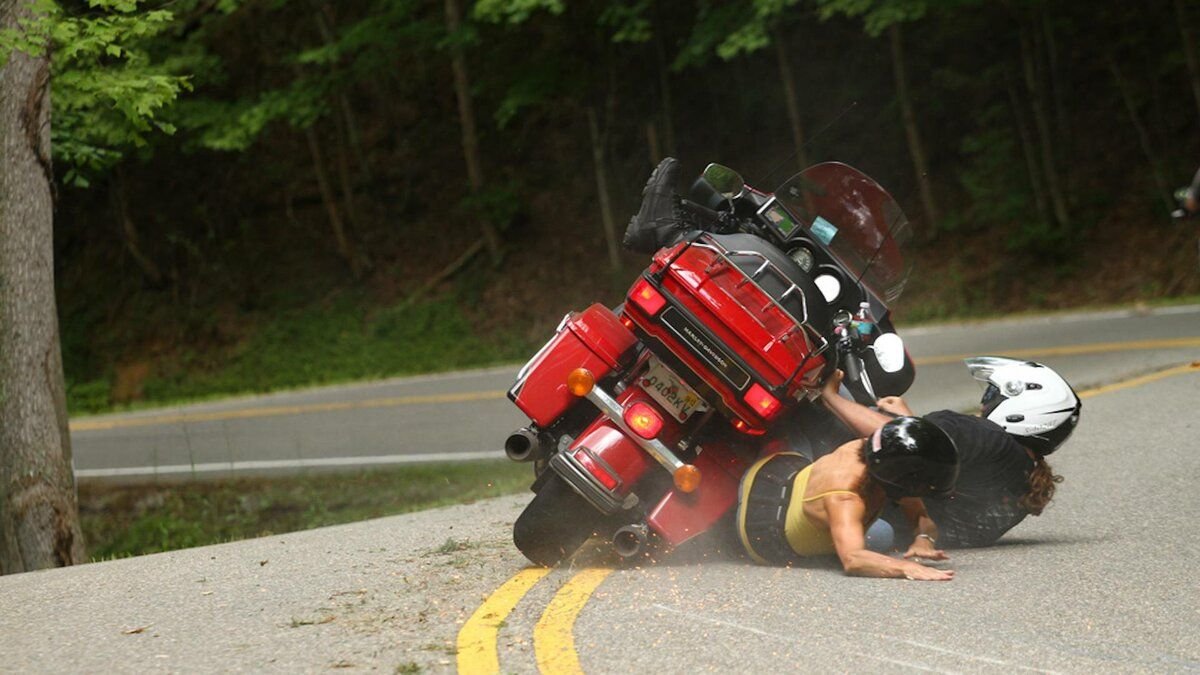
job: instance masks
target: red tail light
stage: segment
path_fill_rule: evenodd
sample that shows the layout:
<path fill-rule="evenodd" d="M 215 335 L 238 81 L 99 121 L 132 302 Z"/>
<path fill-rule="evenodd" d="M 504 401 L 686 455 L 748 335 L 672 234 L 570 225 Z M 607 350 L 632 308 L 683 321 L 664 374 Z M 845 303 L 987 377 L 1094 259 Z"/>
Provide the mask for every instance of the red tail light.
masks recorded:
<path fill-rule="evenodd" d="M 782 406 L 779 400 L 769 393 L 760 384 L 755 383 L 750 388 L 744 397 L 745 402 L 763 419 L 769 419 L 779 412 Z"/>
<path fill-rule="evenodd" d="M 633 432 L 645 439 L 652 439 L 656 437 L 663 427 L 663 420 L 660 414 L 648 404 L 643 402 L 637 402 L 625 409 L 623 417 L 625 422 Z"/>
<path fill-rule="evenodd" d="M 630 299 L 645 312 L 652 316 L 656 314 L 665 306 L 666 300 L 659 291 L 652 286 L 646 279 L 641 278 L 634 286 L 630 294 Z"/>
<path fill-rule="evenodd" d="M 607 489 L 612 490 L 616 488 L 617 484 L 617 479 L 595 461 L 585 448 L 580 448 L 574 452 L 574 456 L 581 466 L 585 469 L 603 485 Z"/>

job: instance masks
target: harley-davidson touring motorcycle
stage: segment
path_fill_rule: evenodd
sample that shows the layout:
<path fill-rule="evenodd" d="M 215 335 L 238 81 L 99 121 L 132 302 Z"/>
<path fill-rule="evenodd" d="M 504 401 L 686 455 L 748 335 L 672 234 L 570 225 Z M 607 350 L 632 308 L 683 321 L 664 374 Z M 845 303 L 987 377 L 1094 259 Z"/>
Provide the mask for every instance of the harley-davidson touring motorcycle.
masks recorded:
<path fill-rule="evenodd" d="M 889 305 L 898 297 L 909 274 L 902 248 L 911 235 L 908 222 L 894 199 L 872 179 L 843 163 L 813 165 L 768 194 L 747 186 L 736 171 L 710 164 L 685 198 L 675 197 L 675 214 L 690 227 L 677 242 L 658 250 L 615 311 L 599 304 L 568 314 L 548 342 L 521 368 L 508 396 L 531 420 L 506 439 L 507 457 L 534 464 L 534 497 L 514 524 L 514 542 L 530 561 L 551 567 L 572 554 L 593 534 L 605 534 L 623 557 L 676 546 L 711 528 L 736 505 L 739 480 L 767 440 L 785 428 L 813 431 L 829 420 L 816 398 L 826 377 L 839 366 L 850 394 L 864 403 L 904 392 L 913 380 L 913 366 L 891 322 Z M 821 434 L 810 433 L 816 447 Z"/>

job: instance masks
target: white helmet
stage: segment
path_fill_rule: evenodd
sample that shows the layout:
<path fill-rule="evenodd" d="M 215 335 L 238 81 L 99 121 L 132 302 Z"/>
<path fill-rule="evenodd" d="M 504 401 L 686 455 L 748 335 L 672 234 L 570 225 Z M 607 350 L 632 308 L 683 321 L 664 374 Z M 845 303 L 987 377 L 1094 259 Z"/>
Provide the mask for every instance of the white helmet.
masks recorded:
<path fill-rule="evenodd" d="M 1072 433 L 1078 423 L 1082 402 L 1067 382 L 1051 368 L 1035 362 L 988 356 L 964 359 L 973 377 L 988 386 L 981 400 L 983 416 L 1002 427 L 1022 445 L 1042 456 L 1053 453 Z"/>

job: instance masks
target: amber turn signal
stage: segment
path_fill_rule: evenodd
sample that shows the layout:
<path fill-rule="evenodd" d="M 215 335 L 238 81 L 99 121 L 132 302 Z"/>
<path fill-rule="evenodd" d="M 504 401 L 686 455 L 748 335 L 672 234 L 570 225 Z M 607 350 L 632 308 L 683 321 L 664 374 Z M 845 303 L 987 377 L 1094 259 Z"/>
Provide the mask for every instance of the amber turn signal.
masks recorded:
<path fill-rule="evenodd" d="M 595 379 L 593 373 L 589 370 L 585 368 L 578 368 L 571 371 L 567 378 L 567 387 L 571 394 L 578 397 L 583 397 L 590 393 L 595 384 Z"/>
<path fill-rule="evenodd" d="M 701 480 L 701 472 L 695 465 L 685 464 L 674 471 L 673 477 L 676 488 L 682 492 L 686 493 L 690 493 L 694 491 L 699 487 Z"/>

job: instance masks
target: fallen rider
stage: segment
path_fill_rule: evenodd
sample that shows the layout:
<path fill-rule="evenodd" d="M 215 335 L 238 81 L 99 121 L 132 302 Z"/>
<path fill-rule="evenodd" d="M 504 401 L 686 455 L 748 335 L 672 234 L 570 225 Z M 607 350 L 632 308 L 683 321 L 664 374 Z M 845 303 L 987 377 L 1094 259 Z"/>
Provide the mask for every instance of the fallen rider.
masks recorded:
<path fill-rule="evenodd" d="M 927 566 L 908 558 L 947 560 L 946 554 L 933 545 L 938 537 L 937 527 L 928 515 L 921 498 L 947 493 L 952 489 L 958 472 L 957 453 L 952 439 L 932 422 L 916 417 L 899 417 L 877 426 L 867 438 L 853 440 L 811 463 L 802 454 L 787 452 L 768 455 L 754 464 L 742 479 L 737 514 L 737 532 L 746 551 L 756 562 L 767 564 L 795 564 L 808 557 L 837 554 L 847 575 L 921 580 L 951 580 L 955 572 Z M 865 532 L 890 500 L 897 503 L 917 536 L 902 560 L 867 549 Z M 838 381 L 825 386 L 824 395 L 836 396 Z"/>
<path fill-rule="evenodd" d="M 940 534 L 936 542 L 947 548 L 989 546 L 1029 515 L 1040 515 L 1053 497 L 1062 477 L 1055 474 L 1045 459 L 1066 441 L 1078 424 L 1082 404 L 1070 385 L 1054 370 L 1041 364 L 998 357 L 982 357 L 966 360 L 973 377 L 986 384 L 980 417 L 942 409 L 923 416 L 947 432 L 959 451 L 960 469 L 957 483 L 950 494 L 924 502 L 928 513 L 938 525 Z M 908 416 L 915 414 L 900 396 L 879 399 L 877 411 L 840 396 L 822 396 L 825 406 L 858 434 L 870 433 L 899 415 Z M 908 531 L 903 517 L 894 509 L 888 509 L 882 517 L 897 528 L 897 542 L 920 532 Z"/>

